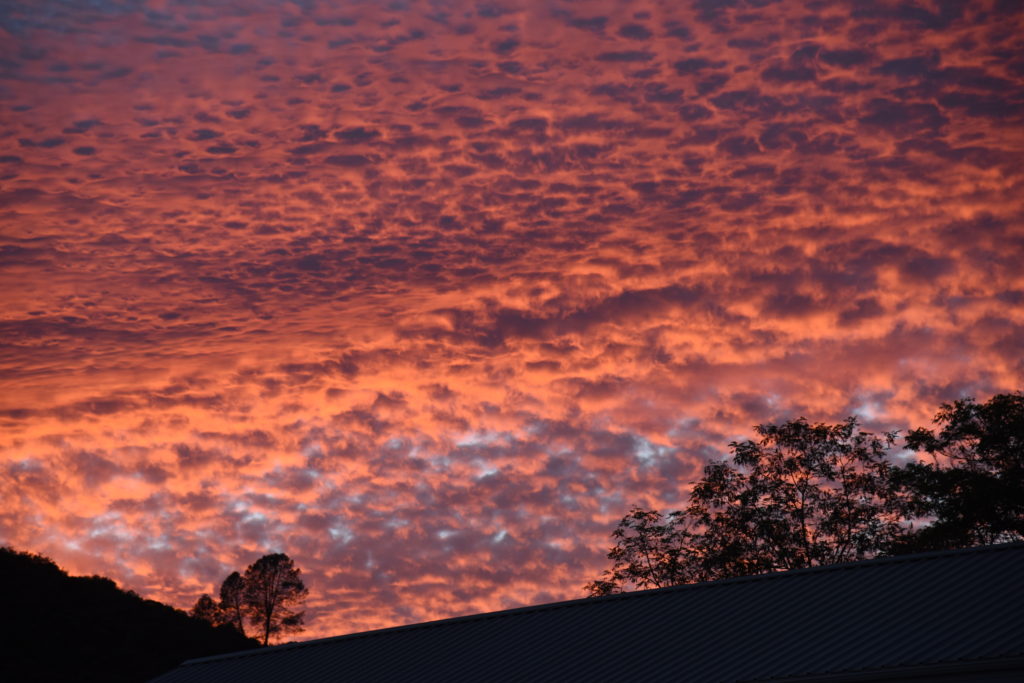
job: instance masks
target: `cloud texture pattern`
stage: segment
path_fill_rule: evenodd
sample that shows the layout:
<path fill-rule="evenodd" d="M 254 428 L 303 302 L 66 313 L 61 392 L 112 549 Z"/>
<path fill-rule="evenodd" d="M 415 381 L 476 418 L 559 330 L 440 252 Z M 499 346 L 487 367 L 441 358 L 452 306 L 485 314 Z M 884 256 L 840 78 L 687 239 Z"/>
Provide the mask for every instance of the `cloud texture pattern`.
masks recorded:
<path fill-rule="evenodd" d="M 1016 1 L 569 0 L 292 0 L 7 0 L 0 15 L 0 542 L 49 555 L 73 572 L 106 574 L 143 595 L 184 607 L 265 552 L 286 551 L 304 571 L 311 590 L 308 637 L 327 635 L 580 596 L 584 585 L 604 568 L 609 531 L 634 502 L 670 510 L 686 501 L 687 484 L 757 423 L 799 417 L 834 421 L 855 413 L 874 429 L 926 425 L 940 401 L 1019 389 L 1024 372 L 1024 5 Z"/>

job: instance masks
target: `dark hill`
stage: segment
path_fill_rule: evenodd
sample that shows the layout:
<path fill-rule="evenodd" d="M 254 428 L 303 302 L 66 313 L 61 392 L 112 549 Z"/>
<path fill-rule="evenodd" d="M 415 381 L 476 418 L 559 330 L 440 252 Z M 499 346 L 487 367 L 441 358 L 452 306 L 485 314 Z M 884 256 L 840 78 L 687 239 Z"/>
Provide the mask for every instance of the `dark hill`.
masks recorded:
<path fill-rule="evenodd" d="M 0 657 L 0 680 L 21 682 L 52 681 L 100 681 L 112 683 L 144 681 L 176 666 L 186 659 L 258 647 L 256 641 L 244 637 L 228 627 L 214 627 L 170 606 L 119 589 L 113 581 L 104 577 L 71 577 L 48 558 L 0 547 L 0 603 L 3 607 L 0 634 L 3 653 Z"/>

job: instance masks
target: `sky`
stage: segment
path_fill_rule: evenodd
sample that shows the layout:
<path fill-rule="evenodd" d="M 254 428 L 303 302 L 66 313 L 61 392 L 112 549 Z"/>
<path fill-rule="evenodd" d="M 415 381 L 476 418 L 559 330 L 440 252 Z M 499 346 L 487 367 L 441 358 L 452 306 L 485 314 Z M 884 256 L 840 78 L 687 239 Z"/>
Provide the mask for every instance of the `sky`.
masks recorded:
<path fill-rule="evenodd" d="M 872 430 L 926 426 L 942 401 L 1024 388 L 1024 5 L 1016 0 L 961 1 L 627 0 L 5 0 L 0 9 L 0 543 L 49 556 L 72 573 L 105 575 L 142 595 L 184 608 L 266 552 L 289 553 L 309 585 L 306 639 L 574 597 L 606 568 L 611 529 L 633 504 L 676 510 L 707 461 L 728 456 L 730 441 L 753 437 L 753 425 L 796 418 L 833 422 L 855 414 Z"/>

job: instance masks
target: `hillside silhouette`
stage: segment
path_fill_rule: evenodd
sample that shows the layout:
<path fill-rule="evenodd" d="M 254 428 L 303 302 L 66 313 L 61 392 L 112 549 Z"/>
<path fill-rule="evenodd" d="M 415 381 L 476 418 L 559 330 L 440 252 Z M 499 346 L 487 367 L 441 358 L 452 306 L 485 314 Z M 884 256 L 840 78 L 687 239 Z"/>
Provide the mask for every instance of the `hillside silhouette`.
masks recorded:
<path fill-rule="evenodd" d="M 99 576 L 70 576 L 47 557 L 0 547 L 0 593 L 5 615 L 0 631 L 4 652 L 0 660 L 0 680 L 26 682 L 59 681 L 100 681 L 111 683 L 144 681 L 176 666 L 186 659 L 258 647 L 258 643 L 225 626 L 216 627 L 160 602 L 144 599 L 133 592 L 121 590 L 112 580 Z"/>

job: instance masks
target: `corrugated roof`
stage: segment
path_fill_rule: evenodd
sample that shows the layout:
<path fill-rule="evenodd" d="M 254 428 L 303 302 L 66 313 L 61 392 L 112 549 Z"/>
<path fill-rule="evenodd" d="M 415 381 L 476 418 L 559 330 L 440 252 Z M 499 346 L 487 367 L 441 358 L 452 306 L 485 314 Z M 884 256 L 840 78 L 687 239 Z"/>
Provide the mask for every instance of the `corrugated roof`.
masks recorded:
<path fill-rule="evenodd" d="M 843 677 L 887 670 L 979 668 L 991 663 L 1024 662 L 1024 542 L 964 550 L 913 555 L 534 606 L 380 630 L 189 661 L 155 680 L 161 683 L 295 681 L 309 682 L 376 681 L 757 681 Z"/>

